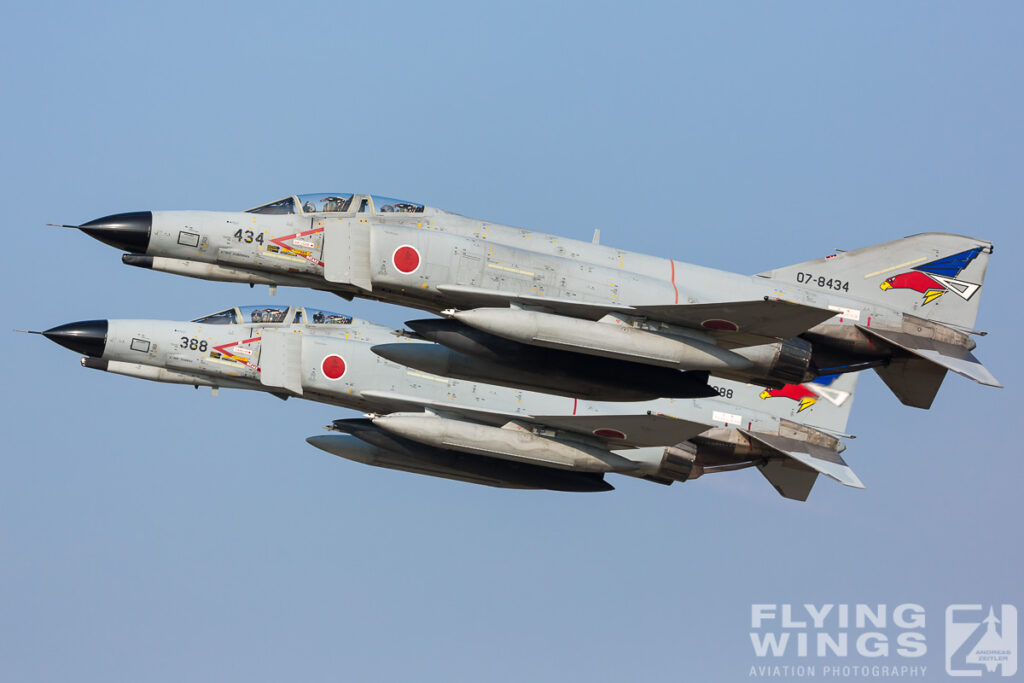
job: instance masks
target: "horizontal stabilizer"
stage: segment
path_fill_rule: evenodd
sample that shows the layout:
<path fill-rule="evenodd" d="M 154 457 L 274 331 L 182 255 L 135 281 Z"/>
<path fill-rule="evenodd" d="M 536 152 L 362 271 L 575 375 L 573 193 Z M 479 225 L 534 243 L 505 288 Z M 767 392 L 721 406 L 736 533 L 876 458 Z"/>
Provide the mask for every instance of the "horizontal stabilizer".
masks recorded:
<path fill-rule="evenodd" d="M 988 386 L 1003 387 L 998 381 L 970 351 L 963 347 L 924 337 L 920 337 L 902 332 L 870 328 L 858 325 L 858 328 L 866 334 L 951 371 Z"/>
<path fill-rule="evenodd" d="M 772 459 L 758 465 L 758 469 L 763 475 L 783 497 L 805 502 L 818 476 L 818 472 L 794 460 L 788 459 Z"/>
<path fill-rule="evenodd" d="M 781 455 L 796 461 L 847 486 L 862 489 L 866 487 L 837 452 L 825 447 L 799 440 L 772 434 L 740 430 L 743 434 L 777 452 Z"/>
<path fill-rule="evenodd" d="M 905 405 L 929 410 L 947 372 L 945 368 L 915 355 L 906 354 L 894 358 L 885 366 L 875 368 L 876 372 L 898 399 Z"/>
<path fill-rule="evenodd" d="M 732 347 L 756 345 L 794 337 L 836 315 L 836 311 L 780 300 L 756 300 L 724 303 L 637 306 L 633 309 L 647 317 L 683 326 L 701 329 L 717 337 L 722 345 Z"/>

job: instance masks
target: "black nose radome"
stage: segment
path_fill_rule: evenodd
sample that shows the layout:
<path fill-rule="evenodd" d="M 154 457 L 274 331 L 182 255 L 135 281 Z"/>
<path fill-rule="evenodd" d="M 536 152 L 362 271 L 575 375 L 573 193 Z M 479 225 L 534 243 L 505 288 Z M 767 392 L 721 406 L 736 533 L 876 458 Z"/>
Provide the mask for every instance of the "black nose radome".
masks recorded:
<path fill-rule="evenodd" d="M 71 350 L 93 357 L 100 358 L 104 352 L 108 326 L 108 320 L 92 320 L 65 324 L 46 330 L 42 334 L 52 341 Z"/>
<path fill-rule="evenodd" d="M 152 225 L 152 211 L 116 214 L 91 221 L 79 226 L 82 231 L 99 241 L 125 251 L 136 253 L 145 253 L 149 244 Z"/>

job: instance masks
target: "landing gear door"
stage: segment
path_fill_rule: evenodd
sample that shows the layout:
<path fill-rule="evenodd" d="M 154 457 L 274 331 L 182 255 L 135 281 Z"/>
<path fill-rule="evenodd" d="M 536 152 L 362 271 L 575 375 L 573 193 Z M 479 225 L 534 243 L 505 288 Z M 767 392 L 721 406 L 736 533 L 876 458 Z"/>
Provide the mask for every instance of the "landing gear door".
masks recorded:
<path fill-rule="evenodd" d="M 329 282 L 350 284 L 366 291 L 372 291 L 370 271 L 370 226 L 365 220 L 354 217 L 341 219 L 325 218 L 323 245 L 324 277 Z"/>

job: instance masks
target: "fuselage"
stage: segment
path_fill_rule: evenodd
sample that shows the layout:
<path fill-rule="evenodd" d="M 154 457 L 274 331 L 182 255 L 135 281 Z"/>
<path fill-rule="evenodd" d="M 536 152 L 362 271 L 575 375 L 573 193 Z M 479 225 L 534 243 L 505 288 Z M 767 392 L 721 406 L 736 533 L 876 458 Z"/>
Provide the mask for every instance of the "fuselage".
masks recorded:
<path fill-rule="evenodd" d="M 269 305 L 234 307 L 189 322 L 115 319 L 69 323 L 42 333 L 53 341 L 87 355 L 82 365 L 131 377 L 167 383 L 264 391 L 282 398 L 296 397 L 364 412 L 369 418 L 335 420 L 335 428 L 351 436 L 310 437 L 312 444 L 337 455 L 375 465 L 504 486 L 566 490 L 607 490 L 599 474 L 613 472 L 668 483 L 696 478 L 703 472 L 764 464 L 780 457 L 777 446 L 764 444 L 764 438 L 796 439 L 837 453 L 843 447 L 834 436 L 808 425 L 814 413 L 797 414 L 814 402 L 795 404 L 755 386 L 723 380 L 718 398 L 668 399 L 621 403 L 583 400 L 439 376 L 393 362 L 372 349 L 381 346 L 432 347 L 381 326 L 318 309 Z M 822 399 L 818 413 L 825 429 L 840 430 L 845 427 L 854 378 L 843 386 L 822 387 L 809 393 Z"/>
<path fill-rule="evenodd" d="M 402 398 L 477 410 L 482 414 L 557 415 L 643 414 L 651 412 L 724 426 L 772 429 L 789 409 L 766 401 L 764 411 L 737 407 L 737 403 L 722 399 L 665 399 L 624 403 L 581 400 L 432 375 L 386 360 L 370 350 L 376 343 L 408 343 L 387 328 L 356 319 L 342 325 L 317 325 L 298 323 L 221 325 L 198 322 L 109 319 L 105 346 L 101 358 L 109 372 L 142 377 L 143 371 L 133 366 L 162 369 L 172 373 L 144 378 L 226 387 L 279 393 L 365 412 L 393 411 Z M 297 372 L 301 393 L 263 378 L 271 363 L 266 350 L 269 341 L 283 337 L 294 342 L 301 359 Z M 722 391 L 757 395 L 762 388 L 723 380 Z M 496 422 L 508 419 L 495 416 Z"/>
<path fill-rule="evenodd" d="M 847 349 L 870 353 L 872 349 L 855 329 L 857 321 L 898 327 L 903 314 L 857 297 L 858 290 L 874 290 L 875 284 L 830 278 L 823 273 L 806 273 L 806 287 L 758 276 L 740 274 L 462 216 L 432 207 L 396 201 L 384 206 L 403 205 L 408 211 L 381 211 L 376 196 L 342 195 L 352 199 L 344 203 L 305 205 L 314 212 L 303 212 L 302 195 L 246 212 L 194 211 L 152 211 L 148 237 L 119 245 L 150 259 L 126 256 L 126 262 L 195 277 L 254 283 L 302 286 L 410 306 L 435 313 L 450 308 L 468 308 L 499 302 L 509 296 L 536 297 L 541 307 L 544 299 L 616 306 L 693 304 L 755 300 L 767 297 L 835 310 L 837 316 L 811 331 L 822 338 L 834 337 Z M 842 310 L 857 311 L 855 318 L 841 316 Z"/>

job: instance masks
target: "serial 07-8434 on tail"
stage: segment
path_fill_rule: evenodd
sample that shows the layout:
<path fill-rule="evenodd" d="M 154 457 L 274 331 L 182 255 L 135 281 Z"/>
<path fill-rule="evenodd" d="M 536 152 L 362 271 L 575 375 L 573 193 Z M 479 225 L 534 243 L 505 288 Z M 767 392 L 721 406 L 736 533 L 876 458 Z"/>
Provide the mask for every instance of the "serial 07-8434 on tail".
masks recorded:
<path fill-rule="evenodd" d="M 845 449 L 835 434 L 845 430 L 857 374 L 843 375 L 803 387 L 802 402 L 767 400 L 763 388 L 722 379 L 713 398 L 673 399 L 620 403 L 589 401 L 448 378 L 416 370 L 386 359 L 399 346 L 430 356 L 431 348 L 462 369 L 475 367 L 471 356 L 459 361 L 448 349 L 400 335 L 387 328 L 336 313 L 308 308 L 267 305 L 230 308 L 189 321 L 94 319 L 61 325 L 40 334 L 83 355 L 82 366 L 125 376 L 177 384 L 259 390 L 283 398 L 296 397 L 362 411 L 367 417 L 337 420 L 329 427 L 334 433 L 309 437 L 310 444 L 330 453 L 371 465 L 502 487 L 584 491 L 611 490 L 606 474 L 620 474 L 665 484 L 692 480 L 706 474 L 755 466 L 784 497 L 805 500 L 820 473 L 855 489 L 864 487 L 839 454 Z"/>
<path fill-rule="evenodd" d="M 347 192 L 292 196 L 245 211 L 150 211 L 112 215 L 73 227 L 126 252 L 125 264 L 207 280 L 304 287 L 416 307 L 445 317 L 409 322 L 419 336 L 489 364 L 487 380 L 508 385 L 529 369 L 537 376 L 531 388 L 608 400 L 645 400 L 654 396 L 699 397 L 709 393 L 702 374 L 776 388 L 873 367 L 902 403 L 928 409 L 948 370 L 986 385 L 1001 386 L 973 355 L 976 318 L 992 244 L 986 240 L 945 233 L 926 233 L 753 275 L 736 274 L 600 245 L 551 235 L 470 218 L 413 202 Z M 402 360 L 433 368 L 437 357 Z M 610 375 L 625 378 L 617 390 L 601 379 Z M 546 357 L 559 376 L 537 369 Z"/>

